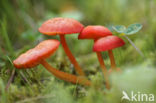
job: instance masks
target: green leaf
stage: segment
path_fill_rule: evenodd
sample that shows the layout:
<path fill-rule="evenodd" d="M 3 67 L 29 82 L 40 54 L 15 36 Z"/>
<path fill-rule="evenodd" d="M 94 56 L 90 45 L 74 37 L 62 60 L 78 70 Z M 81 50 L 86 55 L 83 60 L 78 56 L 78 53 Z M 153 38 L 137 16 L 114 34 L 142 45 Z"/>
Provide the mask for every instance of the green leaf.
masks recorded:
<path fill-rule="evenodd" d="M 119 33 L 123 33 L 126 29 L 126 27 L 122 25 L 119 25 L 111 27 L 117 32 Z"/>
<path fill-rule="evenodd" d="M 124 33 L 128 35 L 130 35 L 134 34 L 139 31 L 142 27 L 142 25 L 137 23 L 138 24 L 132 24 L 129 26 L 128 27 L 125 31 Z"/>

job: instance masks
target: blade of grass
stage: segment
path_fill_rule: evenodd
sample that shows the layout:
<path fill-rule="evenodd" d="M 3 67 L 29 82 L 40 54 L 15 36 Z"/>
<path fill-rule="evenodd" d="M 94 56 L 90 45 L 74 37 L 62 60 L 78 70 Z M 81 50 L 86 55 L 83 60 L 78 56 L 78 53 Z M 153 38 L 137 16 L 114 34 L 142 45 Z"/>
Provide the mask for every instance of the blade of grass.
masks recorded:
<path fill-rule="evenodd" d="M 78 80 L 77 82 L 74 89 L 73 93 L 73 97 L 75 95 L 76 97 L 76 90 L 78 86 Z"/>
<path fill-rule="evenodd" d="M 0 98 L 0 102 L 3 103 L 7 103 L 7 93 L 5 91 L 5 86 L 2 79 L 0 77 L 0 88 L 1 86 L 0 90 L 2 94 L 1 94 Z"/>
<path fill-rule="evenodd" d="M 25 82 L 27 82 L 30 87 L 31 87 L 31 84 L 22 71 L 20 71 L 20 75 L 21 75 Z"/>
<path fill-rule="evenodd" d="M 11 68 L 12 66 L 13 68 L 11 75 L 9 79 L 5 88 L 6 92 L 7 91 L 11 83 L 14 79 L 15 73 L 15 68 L 13 66 L 13 63 L 10 57 L 8 56 L 6 56 L 11 64 Z"/>
<path fill-rule="evenodd" d="M 7 31 L 7 23 L 5 18 L 2 18 L 4 19 L 0 22 L 1 30 L 1 34 L 6 45 L 6 47 L 8 51 L 11 55 L 12 57 L 14 53 L 13 48 L 10 41 Z"/>
<path fill-rule="evenodd" d="M 29 98 L 27 98 L 23 100 L 18 101 L 15 103 L 29 103 L 37 100 L 51 98 L 55 98 L 55 95 L 42 95 L 44 96 L 38 95 L 40 96 Z"/>
<path fill-rule="evenodd" d="M 13 69 L 11 75 L 11 77 L 10 77 L 6 86 L 5 89 L 7 91 L 11 83 L 14 79 L 15 73 L 15 69 Z"/>

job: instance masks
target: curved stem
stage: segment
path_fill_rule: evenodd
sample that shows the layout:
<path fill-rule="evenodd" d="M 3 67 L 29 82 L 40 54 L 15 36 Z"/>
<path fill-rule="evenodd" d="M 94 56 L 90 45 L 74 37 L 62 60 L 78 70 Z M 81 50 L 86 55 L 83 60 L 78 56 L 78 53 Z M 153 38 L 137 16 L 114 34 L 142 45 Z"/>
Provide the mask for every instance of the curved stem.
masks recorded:
<path fill-rule="evenodd" d="M 102 56 L 100 52 L 96 52 L 98 58 L 102 71 L 103 72 L 106 83 L 106 88 L 109 89 L 110 89 L 110 86 L 108 76 L 108 72 L 104 62 Z"/>
<path fill-rule="evenodd" d="M 112 50 L 108 50 L 110 60 L 111 64 L 111 69 L 116 69 L 116 65 L 114 56 Z"/>
<path fill-rule="evenodd" d="M 55 76 L 58 77 L 58 78 L 66 81 L 69 82 L 76 84 L 78 83 L 79 84 L 87 85 L 87 86 L 91 85 L 91 82 L 85 78 L 83 77 L 78 77 L 74 75 L 63 72 L 56 69 L 51 66 L 44 60 L 42 60 L 41 63 L 45 68 Z"/>
<path fill-rule="evenodd" d="M 63 47 L 66 54 L 71 62 L 74 66 L 76 70 L 77 73 L 82 76 L 85 76 L 84 72 L 83 72 L 81 67 L 80 67 L 75 58 L 72 54 L 67 45 L 64 35 L 60 35 L 60 37 L 61 43 Z"/>

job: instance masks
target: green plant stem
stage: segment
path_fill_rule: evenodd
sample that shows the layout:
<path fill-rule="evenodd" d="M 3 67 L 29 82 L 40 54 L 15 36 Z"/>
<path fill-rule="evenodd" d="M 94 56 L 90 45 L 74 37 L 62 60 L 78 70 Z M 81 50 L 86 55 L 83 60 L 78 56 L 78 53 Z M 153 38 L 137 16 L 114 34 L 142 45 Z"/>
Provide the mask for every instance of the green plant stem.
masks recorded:
<path fill-rule="evenodd" d="M 140 49 L 137 47 L 136 48 L 135 44 L 125 35 L 122 36 L 125 37 L 136 50 L 143 58 L 144 56 Z"/>

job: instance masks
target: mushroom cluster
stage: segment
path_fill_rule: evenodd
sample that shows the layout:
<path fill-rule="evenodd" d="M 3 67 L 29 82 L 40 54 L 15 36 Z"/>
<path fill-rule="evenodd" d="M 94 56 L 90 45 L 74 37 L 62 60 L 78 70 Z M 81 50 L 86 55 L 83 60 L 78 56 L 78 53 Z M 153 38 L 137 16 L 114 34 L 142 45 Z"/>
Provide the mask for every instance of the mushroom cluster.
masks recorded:
<path fill-rule="evenodd" d="M 70 34 L 79 33 L 78 39 L 92 39 L 94 40 L 93 51 L 96 52 L 98 60 L 100 64 L 102 71 L 104 75 L 106 87 L 108 89 L 110 89 L 110 85 L 108 76 L 108 71 L 103 60 L 101 52 L 104 51 L 108 51 L 110 59 L 111 65 L 111 69 L 109 69 L 110 71 L 115 70 L 119 70 L 119 68 L 117 68 L 112 50 L 125 44 L 123 40 L 117 36 L 113 36 L 112 32 L 107 28 L 103 26 L 98 25 L 85 27 L 79 22 L 74 19 L 68 18 L 63 18 L 60 17 L 56 18 L 50 19 L 44 22 L 39 29 L 39 31 L 43 34 L 52 36 L 57 35 L 61 36 L 60 37 L 60 42 L 57 40 L 51 39 L 42 41 L 35 47 L 20 55 L 17 59 L 13 61 L 14 66 L 19 69 L 30 68 L 34 67 L 40 64 L 41 64 L 51 73 L 56 77 L 63 80 L 76 84 L 77 83 L 83 85 L 87 85 L 87 86 L 91 85 L 91 81 L 86 78 L 85 74 L 73 55 L 68 46 L 65 37 L 65 35 Z M 56 51 L 60 44 L 61 43 L 66 54 L 73 65 L 75 69 L 75 70 L 79 76 L 78 76 L 61 71 L 57 69 L 56 69 L 46 62 L 48 61 L 44 60 L 49 57 Z"/>

